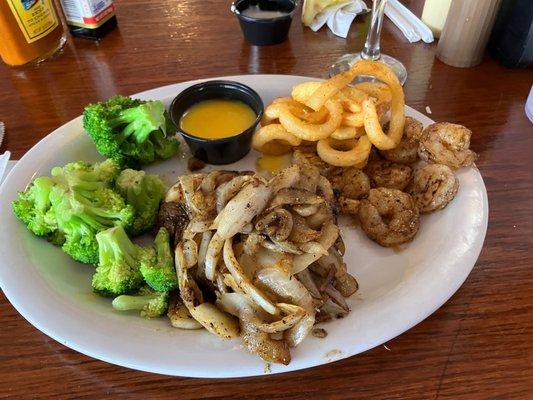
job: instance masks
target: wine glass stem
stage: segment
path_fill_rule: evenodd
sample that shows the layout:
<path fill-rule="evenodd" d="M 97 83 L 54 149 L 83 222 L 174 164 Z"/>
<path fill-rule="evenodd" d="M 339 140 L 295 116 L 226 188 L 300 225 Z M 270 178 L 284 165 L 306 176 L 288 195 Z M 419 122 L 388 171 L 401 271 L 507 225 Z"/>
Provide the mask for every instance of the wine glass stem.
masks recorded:
<path fill-rule="evenodd" d="M 361 53 L 361 59 L 379 60 L 381 56 L 380 51 L 380 38 L 382 26 L 385 7 L 387 0 L 373 0 L 372 9 L 371 22 L 363 51 Z"/>

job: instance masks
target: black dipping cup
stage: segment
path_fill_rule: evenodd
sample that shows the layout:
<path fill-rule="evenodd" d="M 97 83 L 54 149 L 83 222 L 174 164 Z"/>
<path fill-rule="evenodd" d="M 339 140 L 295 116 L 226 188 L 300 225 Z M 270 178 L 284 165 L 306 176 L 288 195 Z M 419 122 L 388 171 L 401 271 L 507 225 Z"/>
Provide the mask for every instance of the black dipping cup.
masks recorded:
<path fill-rule="evenodd" d="M 221 165 L 236 162 L 245 156 L 250 150 L 252 137 L 255 130 L 262 117 L 264 106 L 260 96 L 251 88 L 241 83 L 230 81 L 215 80 L 196 84 L 186 89 L 176 96 L 170 106 L 170 117 L 177 130 L 181 133 L 190 149 L 193 156 L 209 164 Z M 180 127 L 180 120 L 184 113 L 193 105 L 202 101 L 213 99 L 220 99 L 239 100 L 250 106 L 257 116 L 251 126 L 241 133 L 227 138 L 217 139 L 209 139 L 198 137 L 184 131 Z"/>
<path fill-rule="evenodd" d="M 286 40 L 290 27 L 294 11 L 297 3 L 293 0 L 236 0 L 232 3 L 231 10 L 238 17 L 244 37 L 253 45 L 261 46 L 278 44 Z M 251 3 L 258 4 L 261 9 L 267 10 L 287 12 L 287 15 L 269 19 L 257 18 L 242 15 L 242 11 L 249 7 Z"/>

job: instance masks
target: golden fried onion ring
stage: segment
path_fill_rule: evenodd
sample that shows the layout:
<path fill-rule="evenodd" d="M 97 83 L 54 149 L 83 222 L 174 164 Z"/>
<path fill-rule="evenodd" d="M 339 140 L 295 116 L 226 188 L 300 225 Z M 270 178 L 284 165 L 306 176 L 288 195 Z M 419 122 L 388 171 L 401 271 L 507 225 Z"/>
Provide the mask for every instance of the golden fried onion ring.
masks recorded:
<path fill-rule="evenodd" d="M 334 98 L 339 99 L 341 103 L 346 111 L 356 113 L 361 112 L 362 108 L 361 106 L 362 102 L 368 98 L 368 96 L 365 92 L 351 86 L 347 86 L 341 90 Z"/>
<path fill-rule="evenodd" d="M 368 98 L 368 94 L 366 92 L 351 86 L 346 86 L 334 96 L 331 99 L 340 101 L 346 111 L 351 112 L 361 112 L 361 102 Z M 314 81 L 309 82 L 305 82 L 294 86 L 291 95 L 293 99 L 300 103 L 305 103 L 322 84 L 322 82 Z"/>
<path fill-rule="evenodd" d="M 379 82 L 361 82 L 354 85 L 354 88 L 365 93 L 370 96 L 376 98 L 377 103 L 386 103 L 391 101 L 392 97 L 391 92 L 389 88 L 386 84 Z M 361 102 L 365 100 L 367 99 L 362 99 Z"/>
<path fill-rule="evenodd" d="M 355 85 L 358 89 L 362 91 L 368 95 L 376 99 L 376 107 L 377 113 L 380 119 L 389 111 L 392 97 L 391 92 L 386 84 L 379 82 L 362 82 Z"/>
<path fill-rule="evenodd" d="M 333 139 L 338 140 L 344 140 L 358 138 L 364 135 L 365 133 L 364 128 L 362 127 L 357 128 L 349 126 L 343 126 L 341 125 L 338 129 L 333 132 L 330 137 Z"/>
<path fill-rule="evenodd" d="M 372 101 L 368 99 L 363 101 L 363 111 L 365 115 L 365 129 L 372 143 L 380 150 L 387 150 L 396 147 L 401 139 L 403 132 L 405 121 L 405 114 L 404 109 L 405 103 L 403 90 L 394 72 L 388 68 L 385 64 L 367 60 L 361 60 L 354 64 L 351 69 L 333 77 L 322 83 L 309 99 L 304 104 L 315 110 L 319 109 L 332 97 L 351 82 L 357 75 L 370 75 L 376 77 L 387 85 L 391 94 L 391 117 L 388 135 L 384 134 L 379 123 L 375 125 L 377 113 L 371 113 L 373 107 L 369 105 Z M 369 128 L 373 131 L 369 134 Z"/>
<path fill-rule="evenodd" d="M 405 118 L 400 119 L 400 117 L 404 117 L 404 114 L 400 115 L 393 113 L 391 119 L 389 133 L 385 134 L 382 129 L 380 122 L 380 118 L 377 112 L 375 103 L 370 99 L 363 101 L 364 126 L 368 137 L 374 146 L 381 150 L 388 150 L 397 147 L 403 134 L 403 127 L 402 131 L 392 130 L 392 125 L 395 120 L 396 122 L 396 126 L 403 126 Z"/>
<path fill-rule="evenodd" d="M 279 120 L 281 124 L 286 130 L 302 140 L 315 141 L 327 138 L 340 126 L 342 119 L 342 107 L 339 102 L 330 100 L 325 103 L 325 107 L 329 113 L 328 119 L 323 124 L 314 124 L 303 120 L 292 114 L 290 110 L 285 107 L 280 109 L 279 116 Z"/>
<path fill-rule="evenodd" d="M 293 99 L 301 103 L 305 103 L 317 89 L 321 86 L 322 82 L 316 81 L 312 81 L 308 82 L 304 82 L 293 87 L 291 95 Z"/>
<path fill-rule="evenodd" d="M 301 139 L 291 134 L 280 124 L 269 124 L 258 129 L 254 134 L 252 138 L 252 148 L 265 154 L 276 155 L 280 155 L 290 151 L 291 147 L 300 145 Z"/>
<path fill-rule="evenodd" d="M 285 108 L 289 110 L 293 115 L 307 122 L 314 124 L 323 123 L 328 116 L 328 111 L 325 107 L 318 111 L 314 111 L 303 104 L 291 98 L 283 97 L 274 100 L 269 106 L 267 106 L 264 112 L 265 121 L 270 122 L 279 119 L 280 110 Z"/>
<path fill-rule="evenodd" d="M 313 93 L 304 103 L 309 107 L 315 110 L 318 110 L 323 107 L 328 100 L 329 100 L 350 83 L 358 73 L 357 72 L 353 73 L 355 66 L 364 61 L 360 61 L 354 65 L 351 69 L 335 76 L 321 83 Z"/>
<path fill-rule="evenodd" d="M 360 113 L 344 113 L 343 116 L 342 121 L 342 125 L 348 126 L 356 128 L 363 127 L 364 125 L 364 116 L 362 112 L 358 112 Z"/>
<path fill-rule="evenodd" d="M 317 153 L 322 160 L 331 165 L 341 167 L 346 167 L 353 166 L 361 169 L 366 163 L 370 154 L 372 144 L 366 135 L 356 140 L 352 139 L 343 141 L 336 141 L 330 138 L 320 140 L 317 145 Z M 350 150 L 337 150 L 332 147 L 334 145 L 337 147 L 344 147 L 348 146 Z"/>

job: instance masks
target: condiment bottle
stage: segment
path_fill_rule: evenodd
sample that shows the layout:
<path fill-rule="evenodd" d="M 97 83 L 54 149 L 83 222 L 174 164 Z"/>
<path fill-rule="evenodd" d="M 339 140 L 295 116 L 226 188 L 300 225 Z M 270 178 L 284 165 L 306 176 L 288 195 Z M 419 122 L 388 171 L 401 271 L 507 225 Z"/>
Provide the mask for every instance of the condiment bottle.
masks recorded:
<path fill-rule="evenodd" d="M 467 1 L 459 0 L 453 0 L 437 48 L 437 57 L 446 64 L 457 67 L 470 67 L 479 64 L 482 60 L 483 56 L 501 1 L 500 0 Z"/>
<path fill-rule="evenodd" d="M 504 66 L 513 68 L 533 66 L 533 1 L 529 0 L 508 0 L 503 1 L 495 21 L 488 47 L 494 57 L 501 62 Z"/>
<path fill-rule="evenodd" d="M 431 30 L 435 38 L 439 38 L 440 36 L 446 20 L 452 0 L 426 0 L 423 9 L 421 19 Z"/>
<path fill-rule="evenodd" d="M 2 0 L 0 4 L 0 56 L 5 63 L 12 66 L 19 66 L 30 63 L 36 63 L 49 57 L 62 47 L 66 41 L 66 37 L 62 23 L 57 13 L 52 0 Z"/>
<path fill-rule="evenodd" d="M 97 40 L 100 39 L 117 26 L 117 19 L 115 15 L 115 8 L 112 0 L 60 0 L 70 33 L 74 36 Z"/>

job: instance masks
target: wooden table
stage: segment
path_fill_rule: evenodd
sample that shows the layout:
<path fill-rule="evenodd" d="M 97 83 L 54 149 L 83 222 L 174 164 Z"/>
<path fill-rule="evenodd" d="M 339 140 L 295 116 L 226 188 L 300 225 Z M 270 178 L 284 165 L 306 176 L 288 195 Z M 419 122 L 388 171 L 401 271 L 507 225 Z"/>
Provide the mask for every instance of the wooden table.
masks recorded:
<path fill-rule="evenodd" d="M 460 69 L 449 67 L 435 58 L 436 44 L 409 44 L 389 20 L 385 22 L 381 48 L 405 63 L 410 76 L 405 86 L 407 103 L 423 113 L 428 105 L 435 120 L 453 121 L 470 127 L 473 131 L 472 146 L 480 155 L 478 163 L 488 189 L 490 206 L 490 221 L 484 248 L 474 270 L 459 291 L 433 315 L 396 339 L 363 354 L 320 367 L 287 374 L 244 379 L 219 380 L 176 378 L 139 372 L 112 365 L 84 356 L 65 347 L 36 330 L 17 313 L 2 294 L 0 298 L 0 397 L 27 398 L 112 398 L 133 397 L 187 399 L 197 398 L 304 399 L 347 399 L 362 398 L 385 399 L 518 399 L 533 398 L 532 344 L 533 340 L 533 169 L 531 160 L 533 149 L 533 127 L 524 114 L 524 104 L 533 80 L 532 70 L 508 70 L 489 58 L 476 68 Z M 51 61 L 26 69 L 12 69 L 0 64 L 0 119 L 6 123 L 7 136 L 0 153 L 9 148 L 16 160 L 46 134 L 80 114 L 85 104 L 119 93 L 130 94 L 163 85 L 197 78 L 239 74 L 270 73 L 324 76 L 327 67 L 340 55 L 362 49 L 369 18 L 358 17 L 346 41 L 325 30 L 314 33 L 295 20 L 287 43 L 264 48 L 251 47 L 243 39 L 237 21 L 229 12 L 229 3 L 218 0 L 192 1 L 124 0 L 116 2 L 120 27 L 99 43 L 71 38 L 61 54 Z M 412 1 L 410 5 L 420 15 L 421 1 Z"/>

